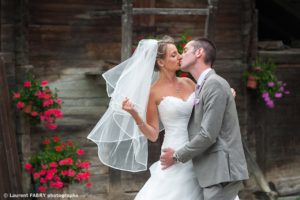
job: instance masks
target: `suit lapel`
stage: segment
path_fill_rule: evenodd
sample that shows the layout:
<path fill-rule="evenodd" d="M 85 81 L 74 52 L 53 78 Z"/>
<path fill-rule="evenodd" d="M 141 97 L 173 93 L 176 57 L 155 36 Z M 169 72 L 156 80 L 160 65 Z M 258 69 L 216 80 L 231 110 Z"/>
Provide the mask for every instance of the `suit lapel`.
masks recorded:
<path fill-rule="evenodd" d="M 196 92 L 195 90 L 195 97 L 194 104 L 188 126 L 190 126 L 190 124 L 192 123 L 195 113 L 195 109 L 197 105 L 197 108 L 200 104 L 201 106 L 201 94 L 200 94 L 203 87 L 205 83 L 209 76 L 213 75 L 211 74 L 217 74 L 214 72 L 216 71 L 212 69 L 212 70 L 208 72 L 200 87 Z"/>
<path fill-rule="evenodd" d="M 203 81 L 201 85 L 200 84 L 200 88 L 196 91 L 196 97 L 199 97 L 200 95 L 200 93 L 206 81 L 210 75 L 215 74 L 215 70 L 212 69 L 212 70 L 208 72 Z"/>

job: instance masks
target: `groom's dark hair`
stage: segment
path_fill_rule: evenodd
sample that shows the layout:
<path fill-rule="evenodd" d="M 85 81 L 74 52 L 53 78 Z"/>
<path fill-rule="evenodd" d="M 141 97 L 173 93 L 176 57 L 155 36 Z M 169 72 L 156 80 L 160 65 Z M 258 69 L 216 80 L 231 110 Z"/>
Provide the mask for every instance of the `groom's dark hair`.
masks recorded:
<path fill-rule="evenodd" d="M 208 39 L 206 38 L 198 38 L 193 40 L 192 46 L 194 46 L 194 47 L 195 52 L 196 50 L 201 48 L 203 49 L 205 53 L 205 57 L 204 60 L 205 64 L 210 64 L 212 68 L 216 58 L 216 48 L 214 43 Z"/>

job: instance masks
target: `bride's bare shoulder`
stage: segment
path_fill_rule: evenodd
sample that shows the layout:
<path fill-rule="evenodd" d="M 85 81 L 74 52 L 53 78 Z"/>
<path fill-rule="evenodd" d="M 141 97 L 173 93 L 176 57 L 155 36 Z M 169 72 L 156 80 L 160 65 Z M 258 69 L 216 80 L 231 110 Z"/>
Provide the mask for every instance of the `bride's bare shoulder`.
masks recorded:
<path fill-rule="evenodd" d="M 194 88 L 195 86 L 195 82 L 191 79 L 187 77 L 181 77 L 179 78 L 181 82 L 189 87 Z"/>
<path fill-rule="evenodd" d="M 158 104 L 159 100 L 160 101 L 162 94 L 162 88 L 160 83 L 159 82 L 155 82 L 151 87 L 150 92 L 150 98 L 154 99 L 157 104 Z"/>

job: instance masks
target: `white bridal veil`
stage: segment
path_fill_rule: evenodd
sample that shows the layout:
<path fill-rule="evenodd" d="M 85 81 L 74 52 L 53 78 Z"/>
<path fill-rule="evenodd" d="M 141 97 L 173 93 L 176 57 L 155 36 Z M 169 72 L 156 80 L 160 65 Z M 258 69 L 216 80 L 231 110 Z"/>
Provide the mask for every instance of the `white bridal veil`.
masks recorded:
<path fill-rule="evenodd" d="M 104 73 L 103 76 L 106 82 L 108 96 L 111 98 L 108 109 L 87 137 L 98 145 L 98 155 L 102 163 L 110 167 L 122 170 L 134 172 L 146 170 L 147 168 L 148 150 L 147 140 L 140 131 L 131 115 L 122 109 L 122 103 L 126 96 L 128 97 L 135 107 L 144 122 L 146 119 L 146 114 L 149 95 L 155 64 L 158 44 L 156 40 L 148 39 L 140 41 L 134 53 L 130 58 L 113 68 Z"/>

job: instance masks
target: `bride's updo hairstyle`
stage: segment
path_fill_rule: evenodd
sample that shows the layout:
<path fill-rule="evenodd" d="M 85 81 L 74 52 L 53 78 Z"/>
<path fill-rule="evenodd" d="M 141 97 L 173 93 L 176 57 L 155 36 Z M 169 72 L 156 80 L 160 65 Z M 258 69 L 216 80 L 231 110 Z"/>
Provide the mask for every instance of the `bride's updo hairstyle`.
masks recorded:
<path fill-rule="evenodd" d="M 166 57 L 167 49 L 168 44 L 174 44 L 174 39 L 172 37 L 165 35 L 162 39 L 158 41 L 158 46 L 156 59 L 164 59 Z M 159 71 L 160 69 L 160 67 L 156 60 L 155 66 L 154 69 L 155 71 Z"/>

